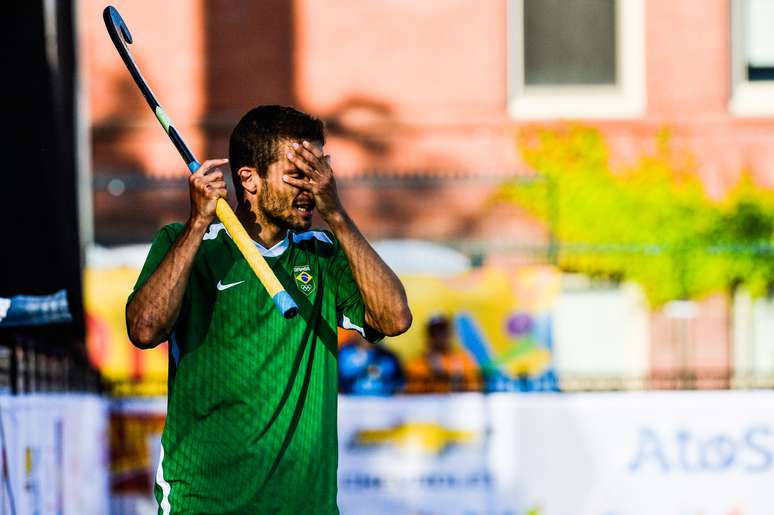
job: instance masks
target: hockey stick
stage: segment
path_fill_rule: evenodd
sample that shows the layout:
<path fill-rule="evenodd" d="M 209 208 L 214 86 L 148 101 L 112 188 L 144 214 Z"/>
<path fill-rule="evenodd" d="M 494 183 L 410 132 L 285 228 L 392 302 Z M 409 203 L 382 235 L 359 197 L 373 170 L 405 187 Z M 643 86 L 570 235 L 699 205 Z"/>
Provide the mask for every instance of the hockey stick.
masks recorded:
<path fill-rule="evenodd" d="M 103 12 L 103 18 L 111 39 L 146 101 L 192 173 L 196 172 L 200 165 L 156 99 L 134 61 L 126 45 L 133 41 L 127 26 L 117 10 L 109 5 Z M 219 197 L 216 207 L 216 214 L 225 227 L 242 254 L 285 318 L 292 318 L 297 314 L 298 308 L 294 300 L 286 291 L 254 244 L 225 199 Z"/>

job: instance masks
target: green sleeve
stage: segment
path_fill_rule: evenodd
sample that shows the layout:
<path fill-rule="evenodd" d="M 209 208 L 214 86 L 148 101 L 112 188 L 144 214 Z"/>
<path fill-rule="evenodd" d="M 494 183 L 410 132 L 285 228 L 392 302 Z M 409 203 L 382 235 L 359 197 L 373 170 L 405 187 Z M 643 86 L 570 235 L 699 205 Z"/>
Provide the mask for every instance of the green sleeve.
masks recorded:
<path fill-rule="evenodd" d="M 135 294 L 156 270 L 184 228 L 182 224 L 177 223 L 164 226 L 156 235 L 152 243 L 150 250 L 134 287 L 128 298 L 127 304 L 130 302 Z"/>
<path fill-rule="evenodd" d="M 365 308 L 360 291 L 353 277 L 349 263 L 342 249 L 338 245 L 333 259 L 334 280 L 336 285 L 336 307 L 338 323 L 340 327 L 357 331 L 367 340 L 374 343 L 385 337 L 365 323 Z"/>

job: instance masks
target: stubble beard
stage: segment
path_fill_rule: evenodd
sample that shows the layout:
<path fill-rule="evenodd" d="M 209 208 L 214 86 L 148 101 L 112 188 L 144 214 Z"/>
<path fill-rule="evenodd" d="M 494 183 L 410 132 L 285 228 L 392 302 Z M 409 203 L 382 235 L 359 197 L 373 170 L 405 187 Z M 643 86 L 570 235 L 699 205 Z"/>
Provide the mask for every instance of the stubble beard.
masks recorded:
<path fill-rule="evenodd" d="M 299 220 L 294 217 L 292 213 L 292 198 L 285 201 L 273 194 L 265 182 L 259 197 L 259 207 L 264 218 L 269 222 L 283 229 L 301 232 L 308 230 L 311 223 L 303 220 Z"/>

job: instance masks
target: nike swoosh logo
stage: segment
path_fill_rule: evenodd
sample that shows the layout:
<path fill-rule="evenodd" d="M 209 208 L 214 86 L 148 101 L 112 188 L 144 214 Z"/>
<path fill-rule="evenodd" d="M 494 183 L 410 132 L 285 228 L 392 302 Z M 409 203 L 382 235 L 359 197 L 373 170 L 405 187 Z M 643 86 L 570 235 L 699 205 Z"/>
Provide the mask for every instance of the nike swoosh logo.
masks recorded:
<path fill-rule="evenodd" d="M 245 282 L 244 280 L 242 281 L 236 282 L 228 284 L 223 284 L 220 280 L 217 285 L 217 290 L 222 291 Z"/>

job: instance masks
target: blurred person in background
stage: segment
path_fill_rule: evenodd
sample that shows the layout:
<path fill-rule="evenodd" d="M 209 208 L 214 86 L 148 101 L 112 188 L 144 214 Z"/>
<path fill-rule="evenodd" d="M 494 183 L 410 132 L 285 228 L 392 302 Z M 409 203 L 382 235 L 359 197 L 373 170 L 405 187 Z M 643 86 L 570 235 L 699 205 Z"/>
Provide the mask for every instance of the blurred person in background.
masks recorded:
<path fill-rule="evenodd" d="M 339 386 L 340 392 L 349 394 L 386 396 L 397 393 L 405 386 L 405 376 L 399 360 L 395 354 L 380 343 L 373 344 L 355 333 L 346 341 L 339 351 Z"/>
<path fill-rule="evenodd" d="M 478 366 L 465 349 L 453 347 L 452 342 L 451 322 L 448 317 L 442 314 L 436 314 L 429 319 L 426 325 L 426 349 L 421 355 L 409 361 L 406 366 L 406 371 L 408 379 L 406 391 L 412 393 L 442 393 L 464 391 L 478 391 L 481 387 L 480 371 Z"/>

